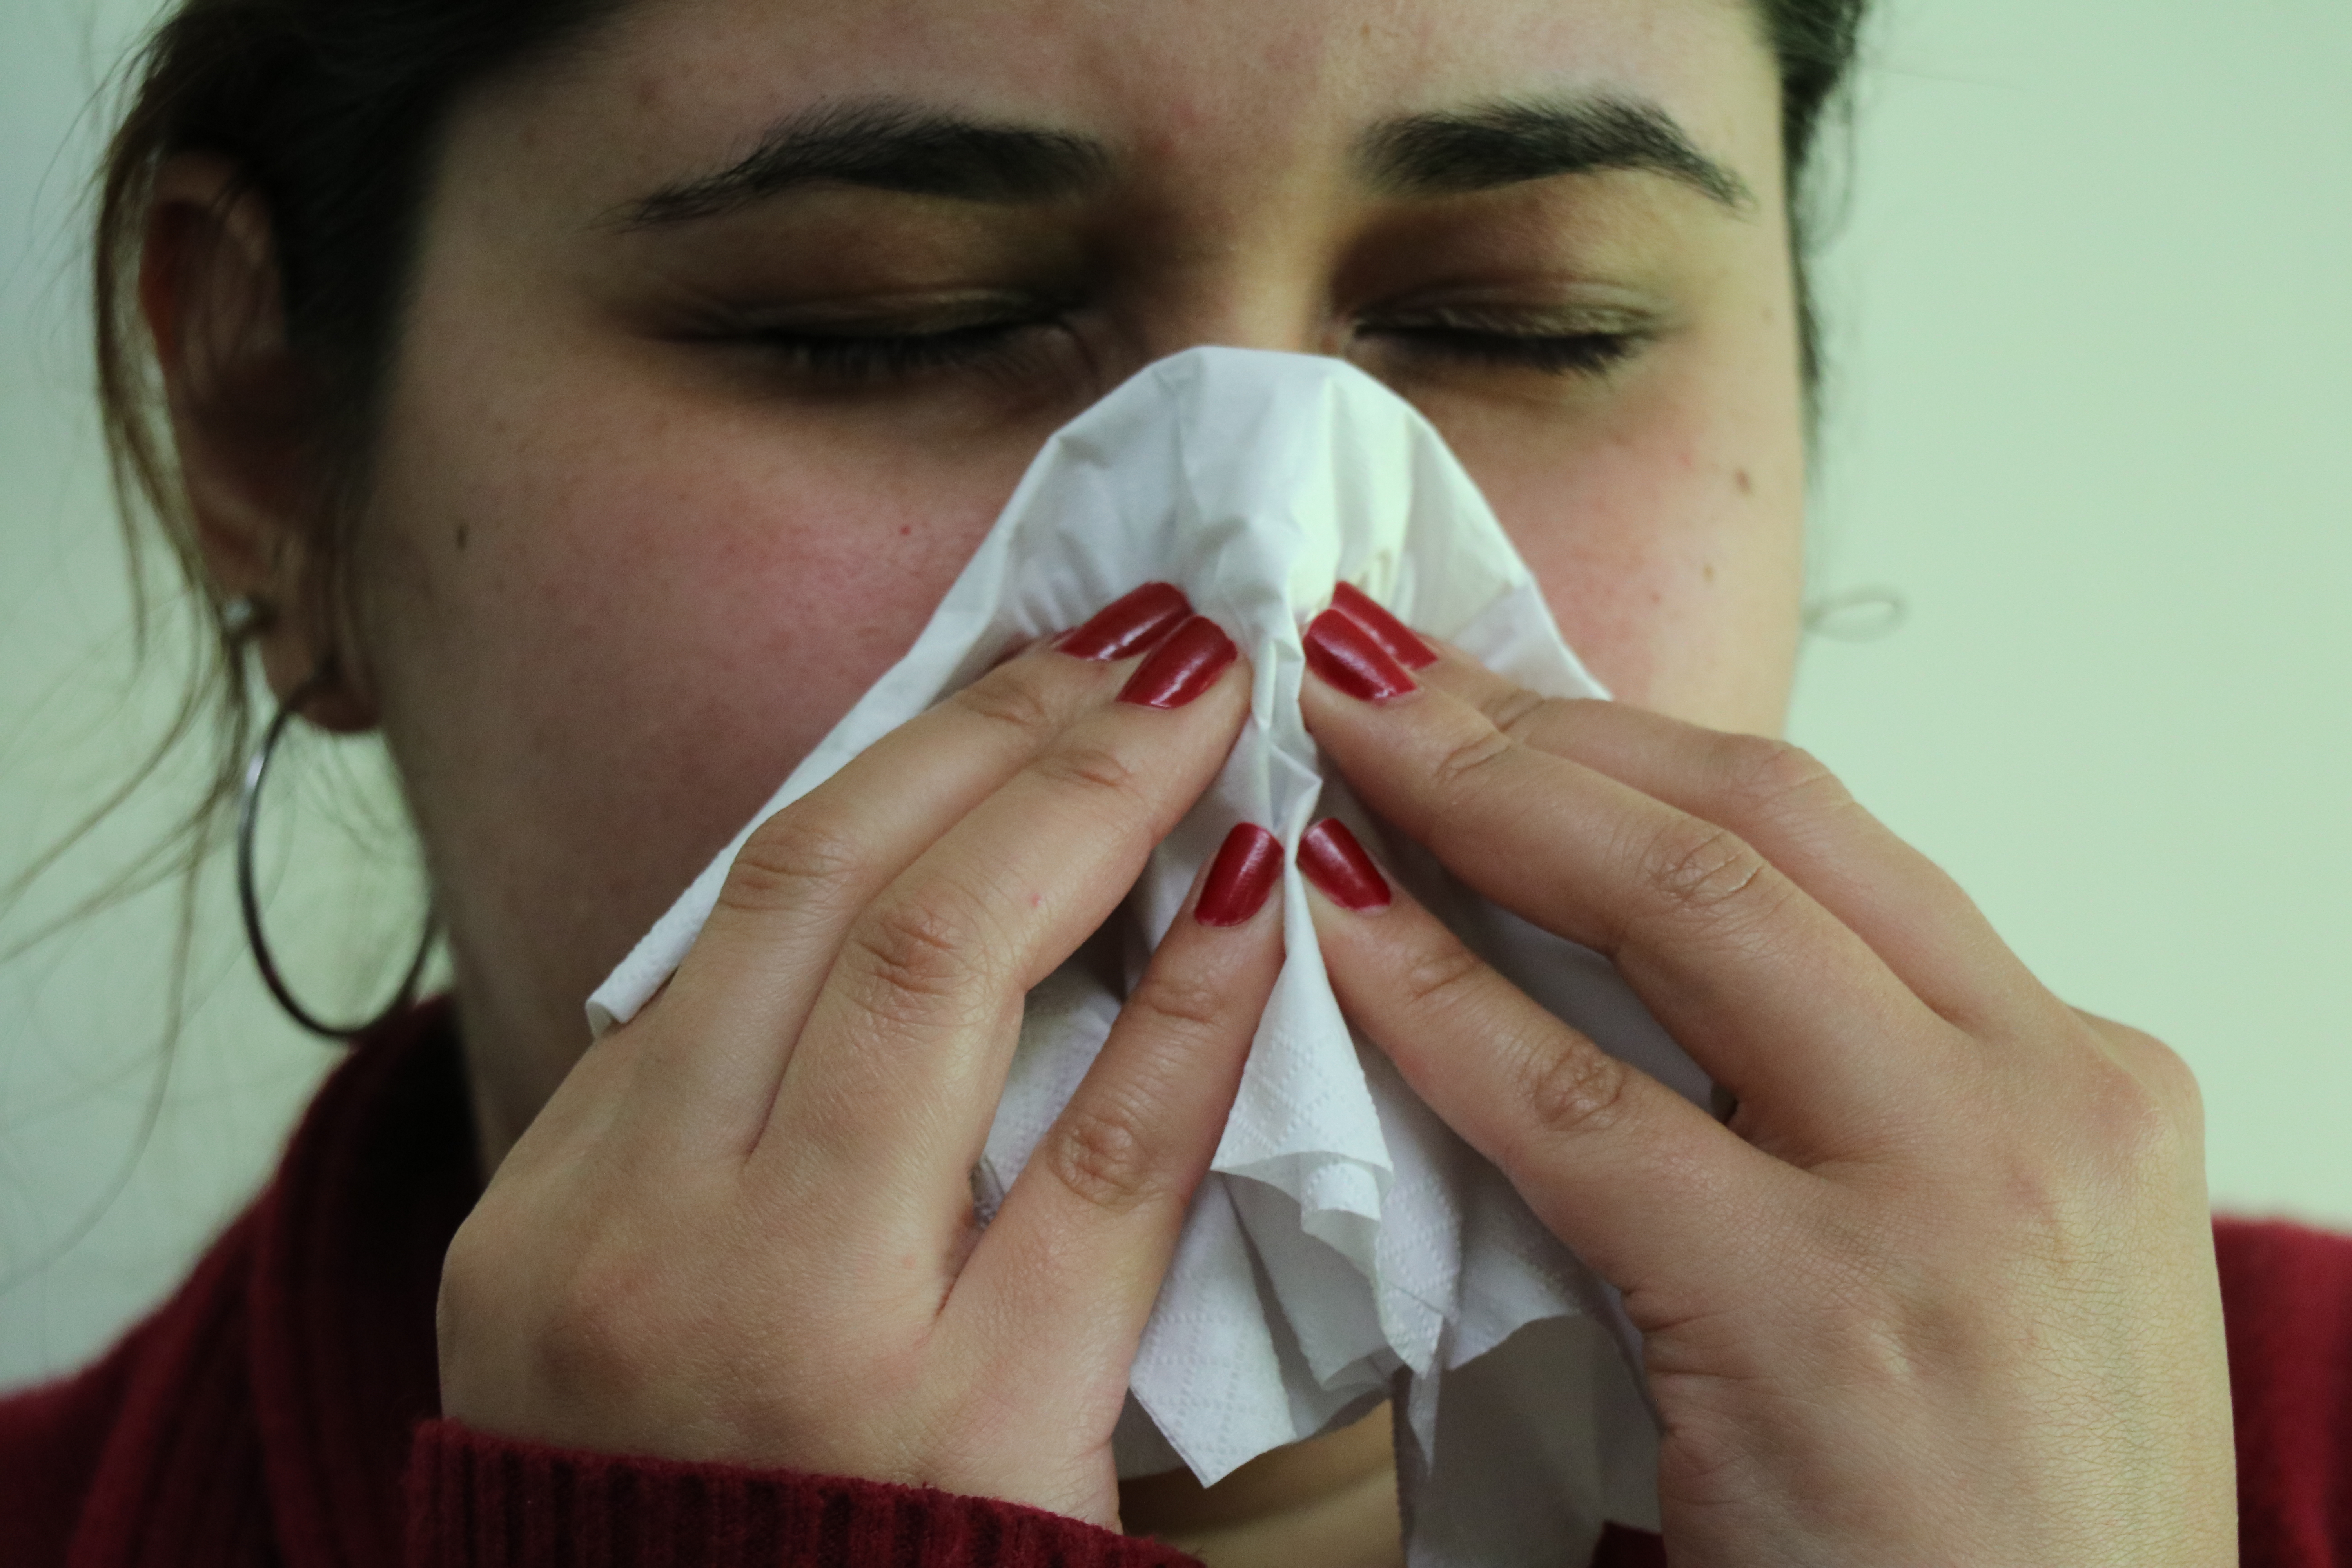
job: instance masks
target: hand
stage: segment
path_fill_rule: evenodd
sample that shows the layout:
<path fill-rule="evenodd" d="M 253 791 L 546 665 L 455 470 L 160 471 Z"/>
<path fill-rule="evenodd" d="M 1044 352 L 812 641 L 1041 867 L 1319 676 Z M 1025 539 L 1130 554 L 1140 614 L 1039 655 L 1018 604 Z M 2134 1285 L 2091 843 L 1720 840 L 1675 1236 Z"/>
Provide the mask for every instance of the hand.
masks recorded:
<path fill-rule="evenodd" d="M 1302 707 L 1312 732 L 1369 805 L 1481 893 L 1554 932 L 1602 951 L 1674 1036 L 1738 1100 L 1728 1126 L 1595 1048 L 1480 963 L 1329 828 L 1311 832 L 1300 859 L 1318 886 L 1317 931 L 1342 1005 L 1439 1114 L 1507 1173 L 1541 1219 L 1616 1287 L 1646 1339 L 1646 1378 L 1665 1427 L 1659 1478 L 1667 1546 L 1675 1564 L 2217 1564 L 2235 1562 L 2232 1432 L 2195 1085 L 2179 1058 L 2147 1035 L 2068 1009 L 2034 980 L 1952 882 L 1866 814 L 1812 759 L 1778 742 L 1720 734 L 1609 702 L 1540 700 L 1453 653 L 1412 676 L 1378 644 L 1412 650 L 1391 622 L 1370 637 L 1344 617 L 1318 621 Z"/>
<path fill-rule="evenodd" d="M 1088 1075 L 985 1231 L 975 1229 L 970 1182 L 1004 1081 L 1027 990 L 1069 956 L 1125 898 L 1150 851 L 1215 777 L 1246 714 L 1248 682 L 1230 641 L 1161 588 L 1131 595 L 1060 646 L 1030 649 L 890 736 L 755 832 L 734 863 L 715 911 L 669 985 L 639 1016 L 591 1047 L 502 1164 L 449 1250 L 440 1290 L 440 1365 L 446 1414 L 484 1430 L 561 1446 L 872 1478 L 1016 1500 L 1116 1528 L 1117 1484 L 1109 1447 L 1132 1359 L 1194 1187 L 1211 1159 L 1282 952 L 1276 920 L 1262 911 L 1281 861 L 1270 836 L 1243 827 L 1175 923 Z M 1138 669 L 1132 657 L 1152 632 L 1165 637 Z"/>

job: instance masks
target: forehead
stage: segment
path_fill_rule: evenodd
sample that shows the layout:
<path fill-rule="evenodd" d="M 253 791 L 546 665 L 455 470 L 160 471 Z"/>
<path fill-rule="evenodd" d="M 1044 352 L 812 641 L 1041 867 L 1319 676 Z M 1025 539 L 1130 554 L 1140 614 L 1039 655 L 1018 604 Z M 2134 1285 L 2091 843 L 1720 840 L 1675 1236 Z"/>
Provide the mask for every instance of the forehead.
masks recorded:
<path fill-rule="evenodd" d="M 1106 142 L 1129 165 L 1223 179 L 1332 163 L 1378 122 L 1477 104 L 1592 93 L 1629 95 L 1661 106 L 1701 149 L 1726 162 L 1766 200 L 1779 192 L 1778 81 L 1747 0 L 637 0 L 560 70 L 541 74 L 506 102 L 598 163 L 598 183 L 661 178 L 742 153 L 771 123 L 830 102 L 889 99 L 991 121 L 1058 126 Z"/>

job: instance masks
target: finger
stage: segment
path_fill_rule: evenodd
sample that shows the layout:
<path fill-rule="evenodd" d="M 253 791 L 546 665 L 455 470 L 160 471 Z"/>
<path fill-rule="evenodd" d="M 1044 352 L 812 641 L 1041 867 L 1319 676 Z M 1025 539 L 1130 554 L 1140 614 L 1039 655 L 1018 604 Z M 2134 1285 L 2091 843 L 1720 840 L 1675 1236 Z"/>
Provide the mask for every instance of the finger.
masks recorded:
<path fill-rule="evenodd" d="M 1101 1364 L 1125 1374 L 1177 1244 L 1192 1194 L 1209 1166 L 1240 1082 L 1250 1043 L 1282 964 L 1283 944 L 1276 900 L 1284 851 L 1271 833 L 1246 823 L 1234 830 L 1174 922 L 1078 1089 L 1031 1158 L 954 1287 L 949 1309 L 961 1319 L 958 1331 L 987 1337 L 986 1361 L 1017 1382 L 1066 1377 L 1071 1365 Z"/>
<path fill-rule="evenodd" d="M 1179 590 L 1153 583 L 1124 597 L 1055 644 L 1039 643 L 880 739 L 816 789 L 760 825 L 736 856 L 703 929 L 658 1002 L 665 1026 L 638 1070 L 633 1109 L 655 1137 L 675 1135 L 663 1122 L 672 1114 L 702 1123 L 697 1133 L 751 1147 L 809 1009 L 856 914 L 955 824 L 1055 742 L 1083 714 L 1106 705 L 1143 655 L 1173 627 L 1170 602 L 1190 613 Z"/>
<path fill-rule="evenodd" d="M 1139 666 L 1118 700 L 1087 713 L 914 860 L 853 921 L 783 1079 L 761 1144 L 780 1179 L 855 1194 L 870 1225 L 918 1215 L 933 1225 L 965 1206 L 967 1173 L 993 1115 L 1026 993 L 1096 930 L 1129 891 L 1149 854 L 1215 778 L 1247 712 L 1248 679 L 1236 648 L 1213 624 L 1196 616 Z"/>
<path fill-rule="evenodd" d="M 1704 1260 L 1718 1267 L 1754 1244 L 1755 1220 L 1812 1180 L 1743 1142 L 1701 1110 L 1547 1012 L 1476 956 L 1411 896 L 1384 879 L 1340 824 L 1327 821 L 1309 830 L 1299 849 L 1324 963 L 1347 1017 L 1391 1058 L 1411 1087 L 1471 1145 L 1503 1170 L 1544 1224 L 1614 1284 L 1655 1288 Z M 1628 1303 L 1644 1313 L 1658 1303 Z"/>
<path fill-rule="evenodd" d="M 1576 762 L 1692 815 L 1731 829 L 1864 941 L 1934 1010 L 1965 1027 L 1980 1028 L 2019 994 L 2039 995 L 2042 990 L 1956 881 L 1861 806 L 1835 776 L 1805 752 L 1779 740 L 1714 731 L 1607 700 L 1541 699 L 1455 650 L 1434 644 L 1441 656 L 1419 679 L 1475 707 L 1503 733 L 1533 749 Z"/>
<path fill-rule="evenodd" d="M 1927 1058 L 1951 1031 L 1856 936 L 1736 834 L 1575 763 L 1517 742 L 1475 707 L 1441 689 L 1419 687 L 1391 660 L 1371 673 L 1399 695 L 1370 701 L 1332 682 L 1354 679 L 1327 658 L 1317 667 L 1310 636 L 1310 676 L 1301 697 L 1307 725 L 1370 807 L 1432 851 L 1471 887 L 1540 926 L 1604 952 L 1677 1041 L 1734 1096 L 1817 1133 L 1879 1131 L 1913 1097 Z"/>

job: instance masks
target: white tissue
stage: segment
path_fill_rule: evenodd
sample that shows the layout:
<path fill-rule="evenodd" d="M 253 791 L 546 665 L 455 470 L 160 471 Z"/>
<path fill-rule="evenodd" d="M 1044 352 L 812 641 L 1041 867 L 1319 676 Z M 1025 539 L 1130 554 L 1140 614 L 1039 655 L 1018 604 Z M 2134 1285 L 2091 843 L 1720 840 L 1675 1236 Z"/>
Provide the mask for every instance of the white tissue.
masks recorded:
<path fill-rule="evenodd" d="M 1413 1568 L 1549 1568 L 1585 1562 L 1604 1518 L 1655 1529 L 1655 1428 L 1636 1373 L 1639 1342 L 1610 1289 L 1538 1224 L 1501 1174 L 1455 1138 L 1340 1017 L 1313 939 L 1303 881 L 1292 864 L 1282 887 L 1288 957 L 1258 1031 L 1236 1103 L 1139 1351 L 1118 1438 L 1122 1474 L 1188 1466 L 1205 1483 L 1276 1446 L 1307 1438 L 1394 1395 L 1406 1548 Z M 1252 716 L 1218 782 L 1155 854 L 1129 907 L 1140 928 L 1129 983 L 1230 828 L 1243 819 L 1268 826 L 1290 847 L 1319 816 L 1336 815 L 1465 940 L 1554 1013 L 1701 1104 L 1711 1087 L 1602 960 L 1466 893 L 1413 844 L 1381 830 L 1325 770 L 1297 713 L 1304 626 L 1342 580 L 1534 691 L 1604 697 L 1564 644 L 1533 581 L 1482 497 L 1430 424 L 1377 382 L 1336 359 L 1204 347 L 1152 364 L 1052 437 L 915 645 L 791 775 L 754 824 L 814 788 L 880 736 L 980 675 L 1013 642 L 1075 625 L 1143 582 L 1171 581 L 1235 637 L 1255 666 Z M 990 1215 L 1107 1036 L 1119 999 L 1075 963 L 1032 993 L 1011 1075 L 973 1185 Z M 747 825 L 595 993 L 588 1008 L 596 1033 L 633 1016 L 675 968 L 706 918 Z"/>

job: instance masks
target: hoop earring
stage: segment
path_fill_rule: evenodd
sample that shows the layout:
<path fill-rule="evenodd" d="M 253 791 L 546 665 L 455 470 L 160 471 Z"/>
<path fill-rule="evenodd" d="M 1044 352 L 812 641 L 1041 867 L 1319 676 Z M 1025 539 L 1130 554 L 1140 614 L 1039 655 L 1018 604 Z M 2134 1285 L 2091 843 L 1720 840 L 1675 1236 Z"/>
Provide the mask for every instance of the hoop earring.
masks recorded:
<path fill-rule="evenodd" d="M 263 929 L 255 871 L 255 842 L 259 796 L 275 752 L 288 726 L 328 676 L 324 667 L 306 679 L 279 707 L 244 770 L 238 806 L 236 835 L 236 869 L 240 906 L 248 944 L 266 985 L 283 1010 L 300 1026 L 320 1037 L 350 1043 L 388 1022 L 410 1005 L 437 933 L 437 921 L 429 910 L 415 953 L 392 1001 L 373 1017 L 355 1026 L 339 1026 L 320 1020 L 294 997 L 277 967 Z"/>

